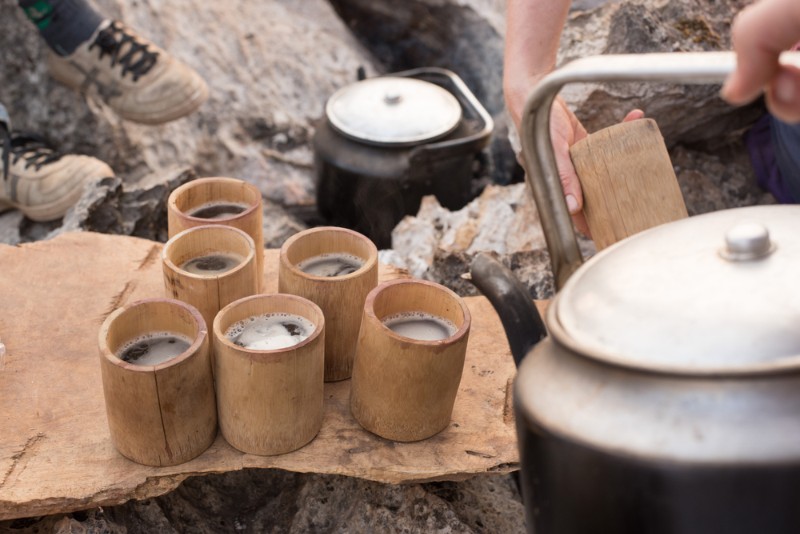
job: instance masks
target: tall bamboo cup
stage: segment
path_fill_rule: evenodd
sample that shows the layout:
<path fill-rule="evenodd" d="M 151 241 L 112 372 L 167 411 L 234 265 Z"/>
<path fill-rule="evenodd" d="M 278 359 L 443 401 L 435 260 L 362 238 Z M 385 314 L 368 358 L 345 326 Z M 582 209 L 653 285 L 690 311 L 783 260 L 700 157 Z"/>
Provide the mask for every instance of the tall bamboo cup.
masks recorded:
<path fill-rule="evenodd" d="M 168 241 L 162 250 L 162 266 L 166 296 L 178 299 L 194 306 L 199 310 L 207 324 L 211 325 L 218 311 L 230 303 L 240 298 L 258 293 L 260 278 L 256 261 L 256 248 L 250 236 L 239 229 L 223 226 L 206 225 L 191 228 L 177 234 Z M 216 253 L 226 253 L 242 258 L 242 262 L 231 270 L 217 274 L 196 274 L 185 271 L 181 267 L 185 262 L 198 257 Z"/>
<path fill-rule="evenodd" d="M 617 124 L 594 133 L 570 147 L 570 154 L 581 184 L 584 198 L 584 211 L 593 240 L 599 250 L 629 236 L 658 225 L 689 217 L 673 167 L 663 138 L 655 121 L 651 119 L 642 119 Z"/>
<path fill-rule="evenodd" d="M 350 378 L 362 311 L 367 294 L 377 285 L 378 275 L 377 247 L 366 237 L 351 230 L 335 227 L 321 227 L 299 232 L 285 242 L 280 251 L 279 276 L 279 292 L 298 295 L 315 302 L 323 311 L 326 321 L 325 370 L 325 381 L 336 381 Z M 334 277 L 315 276 L 303 272 L 296 265 L 317 255 L 343 253 L 356 256 L 364 260 L 362 267 L 350 274 Z"/>
<path fill-rule="evenodd" d="M 205 322 L 197 310 L 182 302 L 169 299 L 148 299 L 135 302 L 113 312 L 104 322 L 99 333 L 99 347 L 102 379 L 108 422 L 112 443 L 122 455 L 138 463 L 153 466 L 168 466 L 183 463 L 199 455 L 209 447 L 216 437 L 217 417 L 209 351 L 209 340 Z M 191 346 L 182 354 L 157 365 L 143 366 L 123 361 L 115 355 L 126 343 L 146 333 L 166 331 L 181 334 L 192 340 Z"/>
<path fill-rule="evenodd" d="M 170 238 L 189 228 L 208 224 L 229 226 L 242 230 L 250 236 L 255 244 L 256 256 L 258 271 L 259 291 L 263 291 L 264 258 L 263 218 L 261 193 L 256 186 L 238 179 L 222 177 L 198 178 L 177 188 L 170 194 L 167 205 L 168 219 L 168 233 Z M 208 219 L 191 216 L 187 213 L 212 202 L 227 202 L 240 203 L 249 206 L 243 212 L 223 219 Z"/>
<path fill-rule="evenodd" d="M 471 321 L 470 313 L 461 299 L 447 288 L 427 281 L 403 279 L 382 283 L 368 295 L 364 308 L 352 378 L 350 405 L 353 416 L 365 429 L 386 439 L 405 442 L 426 439 L 445 429 L 449 424 L 463 369 Z M 400 313 L 418 311 L 448 319 L 458 328 L 453 335 L 445 339 L 434 341 L 421 341 L 396 334 L 382 322 L 386 318 Z"/>
<path fill-rule="evenodd" d="M 319 307 L 307 300 L 293 295 L 271 294 L 251 296 L 237 301 L 221 309 L 214 322 L 215 371 L 217 394 L 217 404 L 221 432 L 230 445 L 243 452 L 261 455 L 278 455 L 298 449 L 312 440 L 321 428 L 323 412 L 325 318 Z M 304 317 L 316 325 L 313 334 L 295 346 L 274 350 L 253 350 L 238 346 L 225 337 L 225 332 L 237 322 L 253 316 L 274 313 L 287 313 Z"/>

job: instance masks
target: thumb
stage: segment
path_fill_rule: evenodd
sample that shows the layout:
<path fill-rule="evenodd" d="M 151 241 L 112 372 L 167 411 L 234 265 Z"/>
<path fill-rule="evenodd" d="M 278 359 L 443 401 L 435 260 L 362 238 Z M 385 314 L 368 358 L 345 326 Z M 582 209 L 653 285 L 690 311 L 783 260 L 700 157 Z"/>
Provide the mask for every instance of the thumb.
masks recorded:
<path fill-rule="evenodd" d="M 784 122 L 800 122 L 800 70 L 789 66 L 784 66 L 778 72 L 766 93 L 766 98 L 767 106 L 771 113 Z"/>
<path fill-rule="evenodd" d="M 645 114 L 641 109 L 633 109 L 623 118 L 622 122 L 628 122 L 644 118 Z"/>

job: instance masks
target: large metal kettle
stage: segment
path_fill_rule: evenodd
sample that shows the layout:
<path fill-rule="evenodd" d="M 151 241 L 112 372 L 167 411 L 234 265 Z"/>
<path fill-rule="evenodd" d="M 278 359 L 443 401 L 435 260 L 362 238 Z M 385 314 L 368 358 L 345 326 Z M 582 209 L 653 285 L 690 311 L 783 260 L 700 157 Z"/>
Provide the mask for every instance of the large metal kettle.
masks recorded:
<path fill-rule="evenodd" d="M 585 81 L 671 81 L 687 83 L 719 83 L 735 68 L 733 53 L 677 53 L 583 58 L 554 72 L 533 89 L 523 115 L 522 140 L 527 176 L 539 210 L 559 291 L 546 312 L 547 339 L 542 323 L 520 285 L 486 255 L 473 262 L 472 279 L 494 305 L 503 320 L 519 368 L 513 389 L 521 462 L 521 480 L 529 531 L 548 533 L 800 532 L 800 206 L 762 206 L 717 212 L 662 225 L 623 240 L 582 263 L 556 169 L 549 133 L 550 107 L 559 89 L 566 83 Z M 800 65 L 799 54 L 784 54 L 782 60 Z"/>

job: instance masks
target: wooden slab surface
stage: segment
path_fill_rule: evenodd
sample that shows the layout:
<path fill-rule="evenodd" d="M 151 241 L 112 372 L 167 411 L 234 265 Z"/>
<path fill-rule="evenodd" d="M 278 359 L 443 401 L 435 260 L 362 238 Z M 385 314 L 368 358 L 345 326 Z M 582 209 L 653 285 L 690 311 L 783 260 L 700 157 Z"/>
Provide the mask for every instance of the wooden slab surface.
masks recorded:
<path fill-rule="evenodd" d="M 350 380 L 326 384 L 324 421 L 319 435 L 306 447 L 282 456 L 262 457 L 241 453 L 229 446 L 219 434 L 210 449 L 192 461 L 174 467 L 158 468 L 137 465 L 118 454 L 110 442 L 103 397 L 97 343 L 100 324 L 113 309 L 138 299 L 163 295 L 159 244 L 138 238 L 74 232 L 52 240 L 15 247 L 0 244 L 0 339 L 6 346 L 6 356 L 0 356 L 0 519 L 34 516 L 143 499 L 168 492 L 189 476 L 251 468 L 278 468 L 292 471 L 347 475 L 388 483 L 463 479 L 481 473 L 505 473 L 519 468 L 509 390 L 515 370 L 498 317 L 484 297 L 466 298 L 474 319 L 463 376 L 450 427 L 429 440 L 405 444 L 390 442 L 364 431 L 351 416 L 348 407 Z M 277 250 L 268 250 L 265 259 L 266 288 L 269 293 L 277 290 Z M 382 279 L 400 276 L 398 272 L 382 265 Z"/>

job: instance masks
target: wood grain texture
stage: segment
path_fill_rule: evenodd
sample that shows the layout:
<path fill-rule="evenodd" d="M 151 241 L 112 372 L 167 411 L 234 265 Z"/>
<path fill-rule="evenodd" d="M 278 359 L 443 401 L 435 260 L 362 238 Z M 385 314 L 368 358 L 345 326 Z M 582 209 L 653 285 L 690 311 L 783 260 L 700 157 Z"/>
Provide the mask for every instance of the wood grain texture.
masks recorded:
<path fill-rule="evenodd" d="M 8 351 L 0 361 L 0 398 L 4 416 L 0 421 L 0 519 L 33 516 L 122 503 L 131 499 L 143 499 L 169 492 L 189 476 L 254 468 L 269 468 L 350 476 L 388 483 L 460 480 L 479 474 L 506 473 L 518 469 L 518 454 L 507 389 L 516 371 L 499 319 L 484 297 L 465 298 L 473 323 L 461 382 L 449 427 L 427 440 L 411 443 L 390 443 L 362 429 L 349 412 L 350 380 L 325 384 L 323 424 L 316 438 L 303 448 L 280 456 L 257 456 L 238 452 L 219 435 L 209 449 L 191 461 L 173 467 L 149 467 L 132 462 L 116 452 L 109 433 L 97 353 L 97 336 L 104 318 L 116 308 L 136 300 L 163 294 L 161 266 L 151 259 L 161 252 L 161 244 L 136 238 L 84 232 L 60 235 L 56 239 L 17 246 L 0 245 L 0 336 Z M 268 250 L 265 254 L 266 292 L 277 291 L 278 250 Z M 394 268 L 380 266 L 380 281 L 405 276 Z"/>
<path fill-rule="evenodd" d="M 170 466 L 185 462 L 199 455 L 213 443 L 217 432 L 217 416 L 209 350 L 210 345 L 206 326 L 198 312 L 177 301 L 169 299 L 145 299 L 117 309 L 103 322 L 98 338 L 103 389 L 111 441 L 122 455 L 138 463 L 153 466 Z M 122 361 L 115 355 L 125 343 L 144 334 L 162 331 L 178 333 L 194 342 L 182 355 L 157 365 L 143 366 Z"/>
<path fill-rule="evenodd" d="M 207 225 L 190 228 L 173 236 L 165 245 L 162 252 L 163 277 L 166 296 L 186 302 L 198 309 L 210 329 L 216 315 L 219 310 L 237 299 L 257 293 L 260 287 L 254 243 L 248 234 L 236 228 L 217 225 Z M 203 275 L 186 272 L 179 267 L 191 259 L 214 253 L 228 253 L 244 259 L 239 265 L 228 271 L 214 275 Z"/>
<path fill-rule="evenodd" d="M 322 424 L 324 381 L 324 317 L 320 308 L 308 300 L 292 295 L 272 294 L 251 296 L 225 307 L 218 315 L 212 328 L 215 353 L 215 371 L 220 429 L 227 442 L 240 451 L 252 454 L 271 455 L 284 454 L 304 446 L 316 436 Z M 250 317 L 276 313 L 286 313 L 306 318 L 315 325 L 315 329 L 307 339 L 292 347 L 276 350 L 250 350 L 237 346 L 225 338 L 225 332 L 236 323 Z"/>
<path fill-rule="evenodd" d="M 357 421 L 366 429 L 386 439 L 405 442 L 426 439 L 448 427 L 462 374 L 471 322 L 469 311 L 456 294 L 443 286 L 420 280 L 397 280 L 383 283 L 369 294 L 366 301 L 358 340 L 351 387 L 351 411 Z M 435 341 L 412 340 L 396 334 L 383 325 L 382 320 L 390 316 L 411 311 L 422 312 L 447 319 L 456 326 L 457 331 L 446 339 Z"/>
<path fill-rule="evenodd" d="M 264 249 L 262 199 L 260 190 L 252 184 L 234 178 L 210 177 L 196 179 L 177 188 L 170 194 L 167 204 L 168 234 L 170 238 L 187 229 L 208 224 L 230 226 L 239 229 L 249 234 L 256 246 L 256 258 L 259 276 L 264 272 Z M 210 202 L 224 201 L 245 204 L 249 206 L 244 212 L 222 220 L 212 220 L 186 215 L 190 211 Z M 263 284 L 259 289 L 263 291 Z"/>
<path fill-rule="evenodd" d="M 323 311 L 326 323 L 325 350 L 325 381 L 345 380 L 351 376 L 362 311 L 367 294 L 378 284 L 377 248 L 368 238 L 351 230 L 335 227 L 320 227 L 300 232 L 287 240 L 281 248 L 278 283 L 280 292 L 304 297 L 317 304 Z M 296 267 L 298 263 L 313 257 L 332 253 L 347 253 L 361 258 L 365 261 L 361 268 L 351 274 L 334 277 L 323 277 L 308 275 Z"/>
<path fill-rule="evenodd" d="M 584 199 L 584 211 L 589 228 L 598 251 L 622 239 L 655 226 L 684 218 L 688 215 L 676 176 L 663 139 L 656 123 L 651 119 L 641 119 L 614 125 L 594 133 L 570 147 L 571 158 L 581 183 Z"/>

